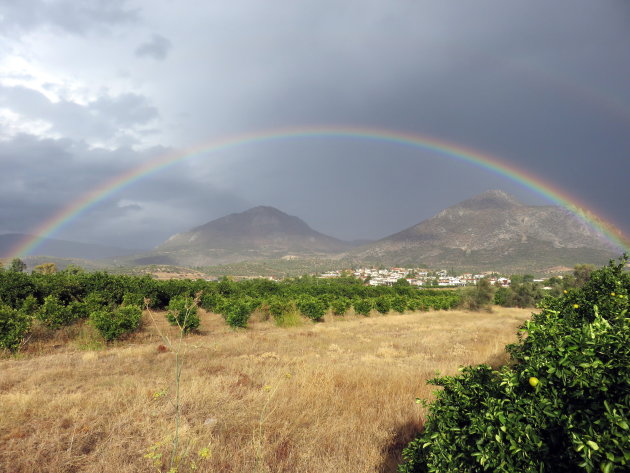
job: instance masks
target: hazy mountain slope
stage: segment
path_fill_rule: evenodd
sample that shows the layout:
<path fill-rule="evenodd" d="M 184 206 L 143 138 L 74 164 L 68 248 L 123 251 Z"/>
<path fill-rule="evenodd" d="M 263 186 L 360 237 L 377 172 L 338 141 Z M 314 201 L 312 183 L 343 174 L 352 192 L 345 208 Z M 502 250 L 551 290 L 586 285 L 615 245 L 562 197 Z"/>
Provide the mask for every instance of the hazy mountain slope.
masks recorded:
<path fill-rule="evenodd" d="M 468 267 L 494 269 L 513 267 L 547 267 L 556 264 L 572 265 L 581 262 L 600 263 L 611 257 L 618 256 L 602 236 L 561 207 L 525 205 L 503 192 L 494 190 L 486 192 L 442 211 L 435 216 L 414 226 L 375 242 L 349 252 L 349 256 L 364 261 L 376 261 L 386 264 L 401 264 L 422 263 L 432 266 Z"/>
<path fill-rule="evenodd" d="M 181 264 L 208 265 L 263 258 L 276 258 L 289 255 L 306 256 L 321 256 L 340 253 L 351 248 L 352 244 L 330 237 L 314 230 L 298 217 L 291 216 L 272 207 L 259 206 L 240 213 L 232 214 L 212 221 L 184 233 L 174 235 L 144 258 L 152 258 L 159 263 L 163 257 Z"/>

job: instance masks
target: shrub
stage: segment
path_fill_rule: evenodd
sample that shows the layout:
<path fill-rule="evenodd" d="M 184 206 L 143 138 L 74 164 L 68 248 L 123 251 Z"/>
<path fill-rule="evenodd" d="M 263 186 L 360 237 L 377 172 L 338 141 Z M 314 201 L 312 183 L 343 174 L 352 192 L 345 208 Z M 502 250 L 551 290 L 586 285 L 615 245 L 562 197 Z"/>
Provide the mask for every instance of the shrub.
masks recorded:
<path fill-rule="evenodd" d="M 203 292 L 200 303 L 201 307 L 208 311 L 216 313 L 222 313 L 226 307 L 226 299 L 218 293 L 214 292 Z"/>
<path fill-rule="evenodd" d="M 126 334 L 133 332 L 139 327 L 142 314 L 142 310 L 136 306 L 130 305 L 128 306 L 121 306 L 115 310 L 101 309 L 90 314 L 90 321 L 105 339 L 109 341 L 117 339 Z"/>
<path fill-rule="evenodd" d="M 274 317 L 277 320 L 282 319 L 282 317 L 290 312 L 294 309 L 294 305 L 292 301 L 281 297 L 271 297 L 266 301 L 265 305 L 270 315 Z"/>
<path fill-rule="evenodd" d="M 548 298 L 541 303 L 541 311 L 521 328 L 528 333 L 518 343 L 507 347 L 513 363 L 496 372 L 486 365 L 465 368 L 460 376 L 433 379 L 432 383 L 443 387 L 431 407 L 424 432 L 403 451 L 404 464 L 399 467 L 399 472 L 478 472 L 485 471 L 508 472 L 628 472 L 630 461 L 630 321 L 628 317 L 630 283 L 630 275 L 623 271 L 626 259 L 619 264 L 613 263 L 592 273 L 583 286 L 562 297 Z"/>
<path fill-rule="evenodd" d="M 170 324 L 178 327 L 185 333 L 190 332 L 197 329 L 200 323 L 197 307 L 195 302 L 191 297 L 179 296 L 175 296 L 170 300 L 166 317 Z"/>
<path fill-rule="evenodd" d="M 5 349 L 14 352 L 18 350 L 30 328 L 32 321 L 32 317 L 24 312 L 16 310 L 6 305 L 0 305 L 0 349 Z"/>
<path fill-rule="evenodd" d="M 88 318 L 90 313 L 88 305 L 84 302 L 74 301 L 67 306 L 67 310 L 72 320 L 83 319 Z"/>
<path fill-rule="evenodd" d="M 332 299 L 331 304 L 332 311 L 334 315 L 344 315 L 351 308 L 352 302 L 348 298 L 342 297 Z"/>
<path fill-rule="evenodd" d="M 304 295 L 298 299 L 296 303 L 297 307 L 302 314 L 314 321 L 320 321 L 324 315 L 328 307 L 326 303 L 318 299 L 318 298 L 306 295 Z"/>
<path fill-rule="evenodd" d="M 51 328 L 56 329 L 66 325 L 70 325 L 76 318 L 70 309 L 62 304 L 56 296 L 50 295 L 45 298 L 43 304 L 37 313 L 35 317 L 45 325 Z"/>
<path fill-rule="evenodd" d="M 374 302 L 374 306 L 377 311 L 382 314 L 385 314 L 389 312 L 391 308 L 391 299 L 387 296 L 381 296 L 377 298 L 376 298 Z"/>
<path fill-rule="evenodd" d="M 127 306 L 135 306 L 141 308 L 143 308 L 145 304 L 144 301 L 145 298 L 143 294 L 137 293 L 125 293 L 122 301 L 122 305 Z"/>
<path fill-rule="evenodd" d="M 21 307 L 21 311 L 25 314 L 32 316 L 34 316 L 38 310 L 39 306 L 37 299 L 32 295 L 28 295 L 24 300 Z"/>
<path fill-rule="evenodd" d="M 487 278 L 483 278 L 477 282 L 477 284 L 473 287 L 467 287 L 462 292 L 461 305 L 466 309 L 475 311 L 483 309 L 490 310 L 491 306 L 495 299 L 495 289 Z"/>
<path fill-rule="evenodd" d="M 391 308 L 394 310 L 399 313 L 404 313 L 408 306 L 407 298 L 403 296 L 394 296 L 391 301 Z"/>
<path fill-rule="evenodd" d="M 103 294 L 99 292 L 91 292 L 84 298 L 84 302 L 86 305 L 89 313 L 90 313 L 104 309 L 110 306 L 111 310 L 111 304 L 107 297 Z"/>
<path fill-rule="evenodd" d="M 369 316 L 370 312 L 373 307 L 373 303 L 371 299 L 356 299 L 353 303 L 354 311 L 358 314 Z"/>
<path fill-rule="evenodd" d="M 250 297 L 246 299 L 239 299 L 232 301 L 225 306 L 224 318 L 229 326 L 235 328 L 245 328 L 255 306 Z"/>

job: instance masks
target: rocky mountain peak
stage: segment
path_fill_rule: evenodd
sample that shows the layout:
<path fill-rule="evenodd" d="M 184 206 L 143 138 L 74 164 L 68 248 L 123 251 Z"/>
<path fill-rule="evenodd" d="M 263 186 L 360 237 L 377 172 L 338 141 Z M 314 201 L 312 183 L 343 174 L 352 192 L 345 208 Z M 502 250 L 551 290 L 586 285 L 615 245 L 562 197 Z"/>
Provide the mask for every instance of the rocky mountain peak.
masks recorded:
<path fill-rule="evenodd" d="M 506 210 L 524 206 L 516 198 L 500 190 L 489 190 L 480 194 L 458 204 L 455 207 L 463 208 L 471 210 L 500 210 L 504 209 Z"/>

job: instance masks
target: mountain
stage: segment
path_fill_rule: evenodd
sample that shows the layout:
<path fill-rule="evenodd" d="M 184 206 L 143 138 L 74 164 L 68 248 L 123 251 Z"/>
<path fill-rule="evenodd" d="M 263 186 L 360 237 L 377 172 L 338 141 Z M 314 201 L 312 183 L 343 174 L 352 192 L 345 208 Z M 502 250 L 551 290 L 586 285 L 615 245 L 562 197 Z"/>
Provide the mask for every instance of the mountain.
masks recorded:
<path fill-rule="evenodd" d="M 61 258 L 91 259 L 95 260 L 113 258 L 136 254 L 141 251 L 110 246 L 55 239 L 45 238 L 36 248 L 37 255 L 42 255 L 50 257 Z M 0 255 L 7 255 L 20 243 L 34 237 L 32 235 L 12 233 L 0 235 Z"/>
<path fill-rule="evenodd" d="M 300 218 L 286 214 L 275 208 L 266 206 L 259 206 L 243 212 L 231 214 L 209 222 L 184 233 L 176 234 L 160 245 L 150 254 L 143 257 L 140 262 L 144 264 L 156 263 L 169 263 L 188 264 L 197 266 L 228 263 L 238 261 L 266 258 L 278 258 L 296 255 L 302 257 L 324 256 L 341 253 L 349 249 L 354 245 L 315 231 Z"/>
<path fill-rule="evenodd" d="M 561 265 L 572 267 L 578 263 L 605 263 L 609 258 L 619 256 L 604 237 L 563 208 L 556 206 L 534 206 L 522 204 L 513 197 L 499 190 L 491 190 L 443 210 L 435 216 L 418 224 L 373 243 L 356 249 L 348 253 L 349 257 L 362 261 L 370 261 L 390 265 L 416 265 L 420 263 L 432 267 L 451 267 L 461 269 L 488 269 L 518 271 L 539 271 L 544 268 Z"/>

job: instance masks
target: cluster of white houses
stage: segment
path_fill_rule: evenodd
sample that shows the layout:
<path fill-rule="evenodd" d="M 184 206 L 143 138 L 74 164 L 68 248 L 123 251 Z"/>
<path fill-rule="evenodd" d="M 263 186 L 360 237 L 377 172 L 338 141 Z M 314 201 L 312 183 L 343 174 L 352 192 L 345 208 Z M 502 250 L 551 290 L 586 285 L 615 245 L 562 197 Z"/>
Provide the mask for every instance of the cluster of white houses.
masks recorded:
<path fill-rule="evenodd" d="M 437 286 L 450 287 L 474 285 L 481 279 L 488 278 L 491 285 L 501 286 L 505 287 L 510 286 L 510 279 L 498 276 L 493 272 L 486 272 L 479 274 L 466 273 L 456 276 L 449 275 L 447 270 L 443 270 L 432 272 L 419 268 L 392 268 L 386 269 L 364 268 L 358 268 L 360 269 L 331 271 L 318 275 L 322 278 L 331 278 L 338 277 L 351 272 L 355 277 L 363 279 L 367 281 L 369 285 L 375 286 L 384 285 L 392 285 L 401 279 L 405 279 L 410 285 L 419 286 Z"/>

